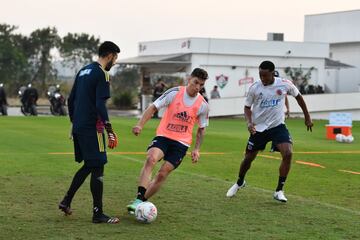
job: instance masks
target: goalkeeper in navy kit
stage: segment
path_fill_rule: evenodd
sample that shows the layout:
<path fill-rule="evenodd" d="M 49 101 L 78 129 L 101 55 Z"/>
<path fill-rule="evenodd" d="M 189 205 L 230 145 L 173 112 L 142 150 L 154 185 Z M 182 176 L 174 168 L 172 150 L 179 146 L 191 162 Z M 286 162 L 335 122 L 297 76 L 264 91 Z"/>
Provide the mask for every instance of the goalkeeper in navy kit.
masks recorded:
<path fill-rule="evenodd" d="M 107 160 L 104 129 L 107 131 L 108 147 L 112 149 L 117 146 L 118 140 L 109 120 L 106 105 L 106 101 L 110 96 L 110 85 L 108 72 L 114 64 L 120 52 L 119 47 L 112 42 L 106 41 L 100 45 L 98 53 L 99 57 L 97 62 L 94 62 L 82 68 L 76 76 L 75 81 L 68 100 L 69 115 L 72 123 L 72 135 L 74 146 L 75 160 L 80 163 L 84 160 L 84 165 L 77 171 L 65 196 L 59 204 L 59 209 L 67 215 L 72 214 L 71 203 L 75 194 L 91 172 L 90 186 L 93 199 L 93 223 L 118 223 L 119 219 L 115 217 L 109 217 L 103 213 L 103 205 L 102 201 L 103 193 L 103 178 L 104 166 Z"/>

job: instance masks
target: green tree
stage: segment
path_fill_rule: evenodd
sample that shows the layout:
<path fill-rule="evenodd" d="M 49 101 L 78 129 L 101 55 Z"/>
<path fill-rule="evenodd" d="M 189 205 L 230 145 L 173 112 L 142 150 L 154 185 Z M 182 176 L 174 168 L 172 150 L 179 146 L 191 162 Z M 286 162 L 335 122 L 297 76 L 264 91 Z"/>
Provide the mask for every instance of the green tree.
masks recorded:
<path fill-rule="evenodd" d="M 30 61 L 32 72 L 32 76 L 31 81 L 40 83 L 43 91 L 46 89 L 46 81 L 56 78 L 56 72 L 52 65 L 52 59 L 51 50 L 52 50 L 59 46 L 60 38 L 57 33 L 57 29 L 54 27 L 46 27 L 48 28 L 38 29 L 34 31 L 30 34 L 29 43 L 30 49 L 32 50 L 31 53 Z"/>
<path fill-rule="evenodd" d="M 118 108 L 123 109 L 127 109 L 132 108 L 135 102 L 138 98 L 138 91 L 140 84 L 140 75 L 138 69 L 134 67 L 132 68 L 127 68 L 123 66 L 119 66 L 115 74 L 111 79 L 112 93 L 112 98 L 114 105 Z"/>
<path fill-rule="evenodd" d="M 61 55 L 64 59 L 64 66 L 70 67 L 70 68 L 74 69 L 75 74 L 77 73 L 80 67 L 89 63 L 92 62 L 93 58 L 97 53 L 98 48 L 100 43 L 100 39 L 85 33 L 78 34 L 76 33 L 68 33 L 62 40 L 60 44 L 59 49 Z"/>
<path fill-rule="evenodd" d="M 305 89 L 305 88 L 308 84 L 310 79 L 311 79 L 311 73 L 315 68 L 313 67 L 309 68 L 305 74 L 300 64 L 300 68 L 296 68 L 286 67 L 284 70 L 285 74 L 291 78 L 294 83 L 300 90 Z"/>
<path fill-rule="evenodd" d="M 15 34 L 14 32 L 17 28 L 16 26 L 5 24 L 0 24 L 0 82 L 3 82 L 11 95 L 15 94 L 15 89 L 21 84 L 26 81 L 29 76 L 28 72 L 27 55 L 25 49 L 26 38 L 19 34 Z"/>

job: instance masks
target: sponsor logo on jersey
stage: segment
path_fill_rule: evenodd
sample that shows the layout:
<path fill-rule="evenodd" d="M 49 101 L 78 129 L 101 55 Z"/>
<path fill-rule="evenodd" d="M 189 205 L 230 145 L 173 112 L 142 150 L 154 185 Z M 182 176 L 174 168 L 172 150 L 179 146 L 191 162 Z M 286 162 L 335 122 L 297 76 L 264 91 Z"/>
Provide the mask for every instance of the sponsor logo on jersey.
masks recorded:
<path fill-rule="evenodd" d="M 263 93 L 261 91 L 258 97 L 258 101 L 259 100 L 263 99 Z"/>
<path fill-rule="evenodd" d="M 191 115 L 190 117 L 186 111 L 185 111 L 178 113 L 174 114 L 174 117 L 184 122 L 191 122 Z"/>
<path fill-rule="evenodd" d="M 86 75 L 89 75 L 91 73 L 92 69 L 85 69 L 81 71 L 80 70 L 79 77 Z"/>
<path fill-rule="evenodd" d="M 272 99 L 268 100 L 262 100 L 260 104 L 261 109 L 262 108 L 265 108 L 274 107 L 278 105 L 281 100 L 282 99 Z"/>
<path fill-rule="evenodd" d="M 178 124 L 173 124 L 169 123 L 166 128 L 167 130 L 175 132 L 183 133 L 187 131 L 188 127 L 189 126 L 186 126 Z"/>

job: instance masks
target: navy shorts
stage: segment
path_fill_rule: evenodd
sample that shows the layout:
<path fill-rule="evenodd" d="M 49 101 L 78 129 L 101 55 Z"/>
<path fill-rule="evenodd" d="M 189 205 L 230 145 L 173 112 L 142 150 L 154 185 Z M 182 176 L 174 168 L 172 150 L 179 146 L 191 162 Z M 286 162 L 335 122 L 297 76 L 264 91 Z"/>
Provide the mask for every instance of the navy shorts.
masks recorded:
<path fill-rule="evenodd" d="M 278 144 L 283 143 L 291 143 L 292 145 L 292 140 L 288 130 L 285 125 L 286 124 L 281 124 L 276 127 L 266 130 L 262 132 L 257 132 L 253 135 L 250 135 L 246 149 L 249 151 L 253 151 L 264 150 L 268 142 L 272 141 L 275 146 Z"/>
<path fill-rule="evenodd" d="M 152 141 L 147 150 L 154 147 L 158 148 L 162 150 L 164 154 L 164 160 L 169 162 L 176 168 L 181 164 L 182 160 L 186 154 L 188 147 L 184 145 L 177 141 L 164 137 L 160 136 L 156 136 Z"/>
<path fill-rule="evenodd" d="M 84 159 L 84 164 L 89 167 L 100 167 L 107 163 L 106 149 L 105 140 L 105 135 L 102 133 L 97 133 L 97 132 L 93 135 L 89 135 L 73 134 L 73 138 L 75 155 L 75 161 L 81 163 Z"/>

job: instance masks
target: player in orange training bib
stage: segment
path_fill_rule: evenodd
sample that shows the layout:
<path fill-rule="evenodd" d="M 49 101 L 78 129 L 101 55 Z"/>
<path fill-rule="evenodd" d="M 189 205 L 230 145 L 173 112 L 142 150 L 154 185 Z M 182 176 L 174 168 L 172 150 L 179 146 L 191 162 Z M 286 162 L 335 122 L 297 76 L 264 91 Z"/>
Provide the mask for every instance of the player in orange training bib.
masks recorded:
<path fill-rule="evenodd" d="M 128 212 L 133 213 L 137 205 L 153 196 L 160 188 L 170 173 L 181 164 L 182 160 L 186 154 L 187 150 L 191 145 L 192 141 L 192 134 L 195 123 L 198 123 L 195 145 L 191 155 L 193 164 L 197 162 L 200 156 L 200 147 L 204 137 L 205 129 L 209 124 L 208 116 L 209 108 L 207 103 L 199 92 L 203 88 L 208 76 L 207 72 L 200 68 L 195 68 L 188 79 L 187 86 L 174 87 L 168 90 L 152 104 L 146 109 L 143 115 L 132 131 L 137 136 L 140 134 L 145 124 L 152 116 L 157 111 L 162 108 L 166 108 L 163 116 L 157 129 L 156 136 L 150 144 L 147 150 L 147 158 L 142 169 L 140 174 L 137 195 L 136 199 L 127 206 Z M 157 162 L 161 160 L 162 158 L 164 161 L 161 167 L 153 179 L 151 181 L 152 172 Z"/>

